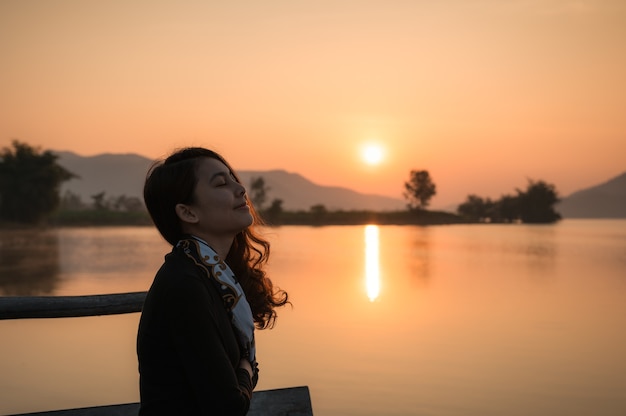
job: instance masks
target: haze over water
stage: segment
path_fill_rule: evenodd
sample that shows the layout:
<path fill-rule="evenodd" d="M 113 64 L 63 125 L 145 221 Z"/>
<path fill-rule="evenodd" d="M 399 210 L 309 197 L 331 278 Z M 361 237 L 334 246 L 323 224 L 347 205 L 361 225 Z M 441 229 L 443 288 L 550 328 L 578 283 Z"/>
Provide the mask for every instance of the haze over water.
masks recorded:
<path fill-rule="evenodd" d="M 626 414 L 626 279 L 626 220 L 567 220 L 551 226 L 511 225 L 285 227 L 266 229 L 274 250 L 269 270 L 276 284 L 289 291 L 295 306 L 281 310 L 275 330 L 258 332 L 261 377 L 258 390 L 308 384 L 312 394 L 314 414 L 324 416 L 349 415 L 587 415 L 614 416 Z M 44 320 L 0 321 L 3 340 L 0 349 L 0 414 L 128 402 L 138 400 L 135 341 L 138 313 L 122 316 Z M 70 295 L 146 290 L 168 247 L 152 227 L 48 229 L 37 236 L 3 232 L 0 237 L 0 290 L 3 294 Z"/>

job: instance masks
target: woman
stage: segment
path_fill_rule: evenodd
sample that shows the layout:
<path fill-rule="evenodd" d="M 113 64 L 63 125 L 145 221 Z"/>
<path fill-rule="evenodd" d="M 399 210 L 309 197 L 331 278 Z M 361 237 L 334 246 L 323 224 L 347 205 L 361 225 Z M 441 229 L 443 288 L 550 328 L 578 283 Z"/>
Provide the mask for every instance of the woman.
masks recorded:
<path fill-rule="evenodd" d="M 159 232 L 173 247 L 156 275 L 145 301 L 139 325 L 137 347 L 140 377 L 141 415 L 246 415 L 258 378 L 253 329 L 272 328 L 276 318 L 275 308 L 288 302 L 287 292 L 274 289 L 262 268 L 268 259 L 270 244 L 256 234 L 251 226 L 261 223 L 239 180 L 227 162 L 215 152 L 202 148 L 186 148 L 173 154 L 164 161 L 154 165 L 148 173 L 144 188 L 144 199 L 148 210 Z"/>

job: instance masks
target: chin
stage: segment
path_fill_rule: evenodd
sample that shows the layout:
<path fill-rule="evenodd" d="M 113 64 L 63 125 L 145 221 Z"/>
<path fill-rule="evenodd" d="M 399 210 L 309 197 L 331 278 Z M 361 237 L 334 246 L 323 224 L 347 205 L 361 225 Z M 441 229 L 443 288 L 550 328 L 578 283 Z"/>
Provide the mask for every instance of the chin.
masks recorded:
<path fill-rule="evenodd" d="M 248 213 L 248 218 L 245 222 L 245 224 L 242 230 L 247 228 L 254 224 L 254 219 L 252 215 Z"/>

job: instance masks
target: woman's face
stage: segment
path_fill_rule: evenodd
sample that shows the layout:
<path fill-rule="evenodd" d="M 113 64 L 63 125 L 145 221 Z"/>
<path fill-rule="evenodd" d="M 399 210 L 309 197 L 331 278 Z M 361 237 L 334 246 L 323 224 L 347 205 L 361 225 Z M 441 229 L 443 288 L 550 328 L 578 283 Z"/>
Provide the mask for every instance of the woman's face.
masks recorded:
<path fill-rule="evenodd" d="M 252 224 L 253 220 L 245 193 L 245 189 L 234 177 L 226 165 L 219 160 L 207 157 L 198 162 L 198 166 L 196 172 L 197 182 L 194 192 L 194 203 L 187 205 L 193 212 L 197 220 L 193 225 L 192 231 L 201 238 L 210 241 L 214 238 L 231 238 Z"/>

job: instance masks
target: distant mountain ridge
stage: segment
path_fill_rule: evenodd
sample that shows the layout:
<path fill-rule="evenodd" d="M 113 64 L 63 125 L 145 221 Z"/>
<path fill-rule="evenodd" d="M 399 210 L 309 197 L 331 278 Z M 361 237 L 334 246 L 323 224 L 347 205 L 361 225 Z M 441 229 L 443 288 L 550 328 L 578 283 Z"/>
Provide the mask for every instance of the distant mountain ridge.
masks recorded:
<path fill-rule="evenodd" d="M 58 163 L 79 177 L 62 183 L 61 194 L 68 190 L 80 196 L 85 203 L 91 203 L 91 196 L 103 192 L 108 196 L 134 196 L 142 199 L 143 185 L 146 173 L 152 163 L 150 159 L 134 154 L 103 154 L 85 157 L 66 151 L 55 151 L 54 153 L 59 156 Z"/>
<path fill-rule="evenodd" d="M 267 171 L 238 171 L 241 181 L 248 187 L 253 177 L 263 177 L 268 190 L 267 204 L 276 199 L 282 199 L 283 208 L 289 210 L 309 210 L 312 205 L 323 204 L 328 210 L 361 210 L 390 211 L 404 209 L 406 205 L 403 200 L 384 196 L 360 193 L 346 188 L 317 185 L 300 175 L 282 170 L 271 170 Z M 66 182 L 62 185 L 61 192 L 70 191 L 80 196 L 84 203 L 91 203 L 91 196 L 104 191 L 107 196 L 134 196 L 143 200 L 142 195 L 145 176 L 153 160 L 134 154 L 107 154 L 85 157 L 66 151 L 54 151 L 59 156 L 58 163 L 80 177 Z"/>
<path fill-rule="evenodd" d="M 267 204 L 276 199 L 283 199 L 283 208 L 289 210 L 309 210 L 312 205 L 321 204 L 330 210 L 362 210 L 385 211 L 402 210 L 407 207 L 404 200 L 384 196 L 360 193 L 346 188 L 317 185 L 299 174 L 280 170 L 267 171 L 238 171 L 244 185 L 249 186 L 253 177 L 263 177 L 268 188 Z M 81 196 L 83 202 L 91 203 L 91 196 L 104 191 L 107 196 L 134 196 L 143 200 L 142 193 L 145 175 L 154 160 L 135 154 L 104 154 L 88 157 L 80 156 L 72 152 L 62 151 L 54 151 L 59 156 L 58 163 L 80 177 L 66 182 L 62 185 L 61 192 L 68 190 Z M 598 185 L 575 192 L 564 198 L 555 208 L 565 218 L 626 218 L 626 172 L 618 176 Z"/>
<path fill-rule="evenodd" d="M 565 218 L 626 218 L 626 171 L 624 173 L 601 184 L 572 193 L 557 204 L 556 209 Z"/>

